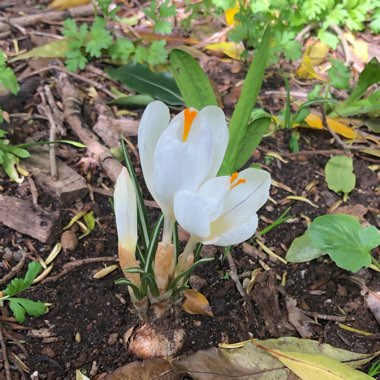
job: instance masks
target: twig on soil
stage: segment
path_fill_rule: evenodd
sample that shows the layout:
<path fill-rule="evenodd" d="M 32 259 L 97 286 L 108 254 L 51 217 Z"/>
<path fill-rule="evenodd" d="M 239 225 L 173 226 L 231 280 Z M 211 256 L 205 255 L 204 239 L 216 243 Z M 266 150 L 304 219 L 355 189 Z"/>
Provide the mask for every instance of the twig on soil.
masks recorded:
<path fill-rule="evenodd" d="M 227 256 L 230 268 L 230 274 L 231 278 L 235 283 L 238 291 L 244 300 L 246 304 L 247 310 L 248 318 L 250 321 L 253 317 L 253 307 L 251 301 L 248 296 L 241 284 L 237 273 L 237 269 L 235 263 L 233 259 L 230 251 L 228 251 Z"/>
<path fill-rule="evenodd" d="M 301 312 L 307 316 L 319 319 L 327 320 L 332 321 L 340 322 L 344 322 L 351 319 L 355 319 L 347 316 L 337 316 L 331 315 L 321 314 L 317 312 L 313 312 L 301 309 L 299 310 L 303 311 Z"/>
<path fill-rule="evenodd" d="M 19 27 L 25 26 L 34 25 L 40 22 L 50 21 L 57 20 L 61 20 L 69 18 L 73 18 L 85 16 L 89 16 L 93 15 L 95 11 L 93 6 L 90 3 L 89 5 L 81 6 L 62 11 L 40 12 L 42 13 L 35 14 L 14 18 L 9 19 L 4 22 L 0 22 L 0 32 L 8 32 L 14 27 L 18 26 Z"/>
<path fill-rule="evenodd" d="M 46 115 L 49 121 L 50 126 L 49 135 L 49 141 L 52 142 L 56 141 L 56 133 L 57 127 L 51 110 L 47 103 L 44 91 L 40 91 L 41 103 L 38 107 L 42 112 L 42 113 Z M 50 172 L 51 176 L 54 180 L 58 180 L 58 172 L 56 159 L 55 148 L 55 144 L 49 144 L 49 150 Z"/>
<path fill-rule="evenodd" d="M 34 205 L 38 205 L 38 191 L 34 181 L 31 177 L 32 176 L 29 176 L 27 177 L 30 188 L 31 195 L 32 197 L 32 201 Z"/>
<path fill-rule="evenodd" d="M 350 50 L 348 45 L 346 37 L 345 38 L 344 33 L 340 27 L 334 24 L 330 24 L 329 27 L 330 29 L 334 31 L 340 40 L 342 46 L 343 52 L 345 56 L 345 61 L 346 65 L 350 65 L 352 61 L 351 56 Z"/>
<path fill-rule="evenodd" d="M 315 150 L 292 152 L 276 152 L 280 155 L 286 157 L 292 157 L 304 155 L 310 156 L 308 155 L 322 155 L 343 154 L 347 154 L 347 151 L 343 150 L 335 149 L 330 149 L 328 150 Z M 260 150 L 265 153 L 267 153 L 271 152 L 271 150 L 263 147 L 258 147 L 258 150 Z"/>
<path fill-rule="evenodd" d="M 42 281 L 40 282 L 42 283 L 53 282 L 59 279 L 65 275 L 69 272 L 83 265 L 95 263 L 100 262 L 116 262 L 119 260 L 115 257 L 111 257 L 107 256 L 108 257 L 103 257 L 89 258 L 81 260 L 77 260 L 72 262 L 70 262 L 64 265 L 60 273 L 54 276 L 49 277 Z"/>
<path fill-rule="evenodd" d="M 17 274 L 21 271 L 24 265 L 27 256 L 26 254 L 22 256 L 21 259 L 17 265 L 15 265 L 9 273 L 1 278 L 0 281 L 0 285 L 2 285 L 8 282 Z"/>
<path fill-rule="evenodd" d="M 63 101 L 65 118 L 67 122 L 81 141 L 86 145 L 89 152 L 99 163 L 110 179 L 115 182 L 123 166 L 114 158 L 107 148 L 100 143 L 97 137 L 88 127 L 82 118 L 82 113 L 80 107 L 81 103 L 78 92 L 70 82 L 66 73 L 61 70 L 58 70 L 58 89 L 61 95 Z"/>
<path fill-rule="evenodd" d="M 9 362 L 7 353 L 6 344 L 4 338 L 2 329 L 3 329 L 2 325 L 0 323 L 0 341 L 2 353 L 2 355 L 4 366 L 6 378 L 6 380 L 12 380 Z"/>
<path fill-rule="evenodd" d="M 62 112 L 58 109 L 57 105 L 51 91 L 50 87 L 47 85 L 44 86 L 44 90 L 46 97 L 47 101 L 52 112 L 54 117 L 54 120 L 59 131 L 62 136 L 63 136 L 67 133 L 66 132 L 63 127 L 64 116 Z"/>

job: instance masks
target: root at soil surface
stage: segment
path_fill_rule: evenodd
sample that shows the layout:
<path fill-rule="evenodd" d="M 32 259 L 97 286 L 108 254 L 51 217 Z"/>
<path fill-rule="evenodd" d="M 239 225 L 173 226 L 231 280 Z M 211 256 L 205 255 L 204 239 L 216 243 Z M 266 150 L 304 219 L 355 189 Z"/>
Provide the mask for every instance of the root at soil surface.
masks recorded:
<path fill-rule="evenodd" d="M 138 357 L 144 359 L 162 357 L 169 357 L 174 355 L 182 348 L 185 335 L 185 331 L 182 329 L 177 329 L 161 328 L 158 324 L 154 325 L 153 323 L 147 323 L 137 329 L 129 345 L 129 351 Z"/>

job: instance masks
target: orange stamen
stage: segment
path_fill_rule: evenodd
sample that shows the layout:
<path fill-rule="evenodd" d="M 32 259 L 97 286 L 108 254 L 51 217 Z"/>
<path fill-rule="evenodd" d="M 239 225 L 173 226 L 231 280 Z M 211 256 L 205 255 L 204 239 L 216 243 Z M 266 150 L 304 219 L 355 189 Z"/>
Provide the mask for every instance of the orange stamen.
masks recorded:
<path fill-rule="evenodd" d="M 230 180 L 230 184 L 232 184 L 238 177 L 238 172 L 235 172 L 231 175 Z"/>
<path fill-rule="evenodd" d="M 195 110 L 185 109 L 184 114 L 184 130 L 183 132 L 182 141 L 187 141 L 191 128 L 192 124 L 194 120 L 197 115 L 197 111 Z"/>
<path fill-rule="evenodd" d="M 246 183 L 246 179 L 242 178 L 240 179 L 235 183 L 230 185 L 230 190 L 237 186 L 241 184 Z"/>

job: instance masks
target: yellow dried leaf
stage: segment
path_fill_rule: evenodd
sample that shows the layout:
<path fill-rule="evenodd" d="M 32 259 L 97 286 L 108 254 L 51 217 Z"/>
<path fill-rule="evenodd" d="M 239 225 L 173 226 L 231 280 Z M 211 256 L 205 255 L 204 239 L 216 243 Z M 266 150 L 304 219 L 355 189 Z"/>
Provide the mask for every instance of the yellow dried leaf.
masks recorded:
<path fill-rule="evenodd" d="M 258 343 L 254 342 L 258 347 L 263 349 L 274 356 L 279 360 L 298 376 L 303 380 L 342 380 L 355 379 L 360 380 L 371 379 L 371 377 L 354 369 L 346 364 L 339 362 L 339 361 L 320 354 L 316 354 L 282 351 L 278 349 L 270 349 Z"/>
<path fill-rule="evenodd" d="M 327 117 L 326 119 L 329 126 L 333 131 L 342 136 L 349 139 L 353 139 L 359 137 L 356 131 L 337 120 Z M 312 113 L 307 116 L 305 120 L 310 128 L 324 130 L 321 117 Z"/>
<path fill-rule="evenodd" d="M 367 42 L 362 39 L 356 38 L 350 33 L 344 33 L 344 35 L 347 40 L 350 44 L 354 54 L 364 63 L 368 63 L 368 46 Z"/>
<path fill-rule="evenodd" d="M 219 43 L 214 43 L 206 45 L 205 48 L 209 50 L 222 52 L 222 53 L 231 58 L 237 60 L 239 60 L 241 55 L 244 50 L 244 46 L 242 43 L 228 42 L 221 42 Z"/>
<path fill-rule="evenodd" d="M 100 270 L 93 275 L 93 278 L 97 279 L 101 279 L 105 277 L 114 271 L 119 268 L 119 267 L 120 266 L 115 264 L 104 268 Z"/>
<path fill-rule="evenodd" d="M 181 308 L 186 312 L 190 314 L 198 314 L 212 317 L 214 316 L 212 310 L 206 297 L 202 294 L 192 289 L 188 289 L 183 293 L 186 298 Z"/>
<path fill-rule="evenodd" d="M 61 11 L 66 9 L 80 6 L 88 4 L 92 1 L 90 0 L 54 0 L 53 2 L 49 4 L 48 8 L 51 9 L 57 10 L 61 10 Z"/>
<path fill-rule="evenodd" d="M 228 26 L 232 26 L 235 25 L 236 21 L 235 21 L 234 17 L 239 11 L 239 4 L 240 3 L 236 2 L 234 7 L 232 8 L 227 9 L 225 12 L 225 19 Z"/>
<path fill-rule="evenodd" d="M 304 54 L 300 65 L 296 73 L 297 76 L 304 79 L 314 79 L 325 80 L 315 71 L 314 67 L 322 63 L 325 59 L 329 51 L 329 47 L 325 44 L 321 42 L 317 42 L 307 48 Z"/>

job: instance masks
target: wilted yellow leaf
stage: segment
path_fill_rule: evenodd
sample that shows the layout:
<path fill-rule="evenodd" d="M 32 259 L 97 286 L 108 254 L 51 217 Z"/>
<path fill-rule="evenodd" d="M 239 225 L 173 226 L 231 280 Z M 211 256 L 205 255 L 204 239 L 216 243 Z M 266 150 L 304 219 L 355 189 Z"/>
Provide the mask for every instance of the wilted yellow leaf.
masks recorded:
<path fill-rule="evenodd" d="M 53 2 L 49 4 L 48 8 L 50 9 L 59 10 L 64 10 L 66 9 L 84 5 L 88 4 L 92 1 L 90 0 L 54 0 Z"/>
<path fill-rule="evenodd" d="M 239 12 L 239 4 L 240 3 L 236 2 L 234 7 L 232 8 L 227 9 L 225 12 L 225 16 L 226 22 L 228 26 L 233 26 L 236 22 L 234 18 L 235 14 Z"/>
<path fill-rule="evenodd" d="M 321 64 L 325 60 L 329 50 L 329 47 L 325 44 L 318 41 L 307 48 L 303 56 L 300 67 L 298 69 L 296 75 L 301 78 L 306 79 L 311 79 L 316 78 L 314 79 L 325 80 L 315 72 L 314 66 Z"/>
<path fill-rule="evenodd" d="M 337 120 L 327 117 L 326 119 L 328 125 L 333 131 L 342 136 L 349 139 L 353 139 L 359 136 L 356 131 Z M 307 124 L 310 128 L 322 130 L 324 129 L 322 122 L 321 116 L 311 113 L 305 119 Z"/>
<path fill-rule="evenodd" d="M 368 61 L 368 46 L 367 42 L 362 39 L 355 38 L 351 33 L 344 33 L 344 35 L 348 42 L 349 42 L 354 53 L 362 62 L 367 63 Z"/>
<path fill-rule="evenodd" d="M 269 349 L 259 344 L 256 345 L 265 350 L 274 356 L 279 360 L 298 376 L 304 380 L 346 380 L 351 379 L 362 380 L 371 379 L 371 377 L 364 373 L 356 370 L 346 364 L 320 354 L 315 354 L 292 352 Z"/>
<path fill-rule="evenodd" d="M 186 298 L 181 308 L 186 312 L 190 314 L 198 314 L 212 317 L 214 316 L 212 310 L 206 297 L 202 294 L 192 289 L 188 289 L 183 293 Z"/>
<path fill-rule="evenodd" d="M 206 49 L 214 51 L 219 51 L 231 58 L 237 60 L 239 60 L 241 55 L 244 50 L 244 46 L 242 43 L 228 42 L 221 42 L 219 43 L 214 43 L 206 45 L 205 48 Z"/>

